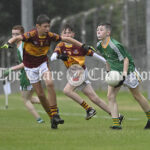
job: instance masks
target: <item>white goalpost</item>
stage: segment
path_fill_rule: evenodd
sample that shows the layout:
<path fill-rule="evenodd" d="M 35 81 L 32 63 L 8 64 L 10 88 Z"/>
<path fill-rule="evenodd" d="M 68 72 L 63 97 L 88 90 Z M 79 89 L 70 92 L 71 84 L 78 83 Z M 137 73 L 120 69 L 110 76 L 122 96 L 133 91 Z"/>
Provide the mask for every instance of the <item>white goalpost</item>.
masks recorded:
<path fill-rule="evenodd" d="M 8 95 L 11 94 L 11 86 L 9 80 L 8 82 L 8 78 L 4 78 L 3 76 L 4 72 L 7 68 L 0 68 L 0 82 L 1 82 L 3 86 L 3 90 L 5 95 L 5 109 L 8 109 Z"/>

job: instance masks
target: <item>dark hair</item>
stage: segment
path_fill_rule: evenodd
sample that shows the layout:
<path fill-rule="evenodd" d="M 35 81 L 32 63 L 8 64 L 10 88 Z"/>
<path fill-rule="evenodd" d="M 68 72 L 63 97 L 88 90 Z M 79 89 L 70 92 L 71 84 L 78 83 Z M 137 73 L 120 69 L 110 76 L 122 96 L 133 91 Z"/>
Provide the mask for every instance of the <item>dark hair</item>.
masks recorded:
<path fill-rule="evenodd" d="M 12 30 L 20 30 L 21 34 L 25 33 L 24 32 L 24 27 L 20 25 L 16 25 L 14 26 L 13 26 Z"/>
<path fill-rule="evenodd" d="M 72 26 L 68 24 L 65 24 L 62 29 L 62 31 L 65 30 L 66 32 L 67 29 L 72 32 L 74 32 L 74 30 Z"/>
<path fill-rule="evenodd" d="M 43 14 L 42 14 L 38 16 L 36 21 L 37 22 L 35 23 L 40 25 L 44 23 L 50 23 L 50 19 L 47 15 Z"/>
<path fill-rule="evenodd" d="M 97 26 L 104 26 L 111 31 L 112 30 L 112 26 L 111 23 L 105 22 L 107 23 L 101 23 Z"/>

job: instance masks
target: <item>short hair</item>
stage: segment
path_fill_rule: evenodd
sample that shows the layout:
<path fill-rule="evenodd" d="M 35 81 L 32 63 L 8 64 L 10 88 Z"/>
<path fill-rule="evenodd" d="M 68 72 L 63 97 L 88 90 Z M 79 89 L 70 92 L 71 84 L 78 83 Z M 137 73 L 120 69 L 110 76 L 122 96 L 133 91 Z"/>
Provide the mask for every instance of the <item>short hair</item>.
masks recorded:
<path fill-rule="evenodd" d="M 50 19 L 47 15 L 43 14 L 42 14 L 38 16 L 36 21 L 37 22 L 35 23 L 40 25 L 44 23 L 50 23 Z"/>
<path fill-rule="evenodd" d="M 73 27 L 69 24 L 65 24 L 62 29 L 62 31 L 65 30 L 66 32 L 67 29 L 72 32 L 74 32 L 74 31 Z"/>
<path fill-rule="evenodd" d="M 105 26 L 107 30 L 108 28 L 111 32 L 112 31 L 112 27 L 111 23 L 105 22 L 107 23 L 101 23 L 97 26 Z"/>
<path fill-rule="evenodd" d="M 12 27 L 12 30 L 20 30 L 21 34 L 25 33 L 24 32 L 24 27 L 21 25 L 16 25 Z"/>

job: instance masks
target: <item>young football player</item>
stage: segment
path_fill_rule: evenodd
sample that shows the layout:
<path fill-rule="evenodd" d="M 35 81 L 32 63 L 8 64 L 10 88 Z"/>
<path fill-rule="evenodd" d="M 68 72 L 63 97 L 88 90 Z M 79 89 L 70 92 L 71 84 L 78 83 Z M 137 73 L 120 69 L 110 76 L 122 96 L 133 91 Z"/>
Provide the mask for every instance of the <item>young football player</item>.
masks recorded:
<path fill-rule="evenodd" d="M 118 108 L 116 100 L 116 97 L 122 85 L 123 85 L 127 86 L 135 99 L 140 105 L 144 112 L 145 112 L 148 119 L 145 129 L 150 129 L 150 106 L 146 98 L 140 93 L 139 88 L 139 83 L 141 82 L 141 78 L 138 72 L 135 67 L 134 62 L 131 56 L 126 50 L 123 45 L 114 39 L 110 37 L 111 35 L 111 31 L 112 29 L 111 24 L 107 23 L 101 23 L 97 28 L 97 37 L 99 41 L 97 44 L 97 48 L 103 57 L 106 59 L 107 63 L 107 71 L 114 70 L 118 71 L 123 74 L 123 78 L 116 87 L 108 86 L 108 93 L 109 107 L 111 111 L 112 118 L 113 124 L 111 127 L 113 129 L 122 129 L 121 125 L 119 123 Z"/>
<path fill-rule="evenodd" d="M 13 71 L 21 69 L 20 72 L 20 77 L 19 75 L 20 81 L 20 88 L 23 101 L 26 107 L 29 111 L 34 117 L 38 123 L 44 123 L 44 121 L 43 121 L 38 113 L 34 107 L 33 104 L 40 103 L 39 99 L 38 98 L 38 97 L 33 96 L 33 91 L 34 93 L 32 86 L 27 78 L 24 68 L 24 66 L 22 62 L 23 60 L 23 47 L 24 43 L 21 41 L 17 41 L 19 42 L 16 42 L 17 49 L 17 53 L 19 64 L 19 65 L 14 66 L 10 68 L 4 72 L 4 77 L 8 76 L 11 71 Z M 24 29 L 23 26 L 19 25 L 15 25 L 12 29 L 12 37 L 17 37 L 15 36 L 22 35 L 24 33 Z"/>
<path fill-rule="evenodd" d="M 94 103 L 105 111 L 109 114 L 110 114 L 110 110 L 107 104 L 100 98 L 97 95 L 93 89 L 91 85 L 89 80 L 87 78 L 88 71 L 85 65 L 85 57 L 88 56 L 95 57 L 105 63 L 106 61 L 104 58 L 99 55 L 95 53 L 90 49 L 88 51 L 82 48 L 66 42 L 60 42 L 56 47 L 51 57 L 51 61 L 57 60 L 60 59 L 62 60 L 67 68 L 70 68 L 75 69 L 71 66 L 79 65 L 79 68 L 85 70 L 80 74 L 78 74 L 78 79 L 80 79 L 80 77 L 79 76 L 84 74 L 85 76 L 85 77 L 82 82 L 76 85 L 69 82 L 66 85 L 63 91 L 64 91 L 65 94 L 72 99 L 82 106 L 86 111 L 87 115 L 86 116 L 86 120 L 90 119 L 90 118 L 96 114 L 96 111 L 90 106 L 76 93 L 75 89 L 79 89 Z M 75 34 L 72 27 L 70 25 L 66 24 L 63 29 L 61 35 L 64 37 L 70 37 L 74 38 Z M 77 75 L 76 77 L 74 72 L 74 80 L 77 81 Z M 123 118 L 123 116 L 122 115 L 120 118 L 121 122 Z"/>
<path fill-rule="evenodd" d="M 8 43 L 0 47 L 3 48 L 8 48 L 12 45 L 11 44 L 17 41 L 22 41 L 24 42 L 23 51 L 23 60 L 24 68 L 26 72 L 27 76 L 35 90 L 39 98 L 42 105 L 49 116 L 51 120 L 51 128 L 53 129 L 57 129 L 58 124 L 63 124 L 64 120 L 59 117 L 56 98 L 56 94 L 55 92 L 51 74 L 50 70 L 48 68 L 47 63 L 48 57 L 47 59 L 47 54 L 50 47 L 50 45 L 52 41 L 57 42 L 62 40 L 63 41 L 77 45 L 86 49 L 87 49 L 86 45 L 84 45 L 78 41 L 69 37 L 63 37 L 51 32 L 49 32 L 50 26 L 50 20 L 48 16 L 46 15 L 40 15 L 37 17 L 36 24 L 36 28 L 30 31 L 23 34 L 24 35 L 19 35 L 8 40 Z M 47 99 L 41 84 L 41 77 L 44 81 L 48 91 L 48 97 Z"/>

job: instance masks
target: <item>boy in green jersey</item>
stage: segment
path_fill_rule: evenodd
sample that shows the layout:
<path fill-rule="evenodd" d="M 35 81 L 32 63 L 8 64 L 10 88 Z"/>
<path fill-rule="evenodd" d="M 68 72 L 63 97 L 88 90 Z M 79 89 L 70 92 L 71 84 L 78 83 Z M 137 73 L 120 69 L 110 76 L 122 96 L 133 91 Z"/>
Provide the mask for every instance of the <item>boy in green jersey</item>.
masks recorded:
<path fill-rule="evenodd" d="M 109 106 L 111 110 L 112 119 L 114 124 L 110 127 L 113 129 L 122 129 L 121 125 L 119 123 L 118 112 L 118 108 L 116 100 L 117 93 L 118 93 L 121 87 L 121 85 L 123 85 L 127 86 L 135 99 L 140 105 L 144 112 L 145 112 L 148 119 L 145 129 L 150 129 L 150 106 L 146 98 L 140 93 L 139 88 L 139 84 L 141 80 L 141 78 L 135 67 L 134 62 L 131 56 L 125 49 L 122 44 L 110 37 L 111 33 L 111 24 L 107 23 L 101 23 L 97 28 L 97 37 L 99 41 L 97 44 L 97 48 L 101 54 L 106 60 L 107 61 L 106 65 L 107 71 L 114 70 L 121 72 L 123 76 L 122 82 L 121 80 L 118 85 L 114 87 L 108 86 L 108 94 L 107 94 L 109 102 Z"/>

